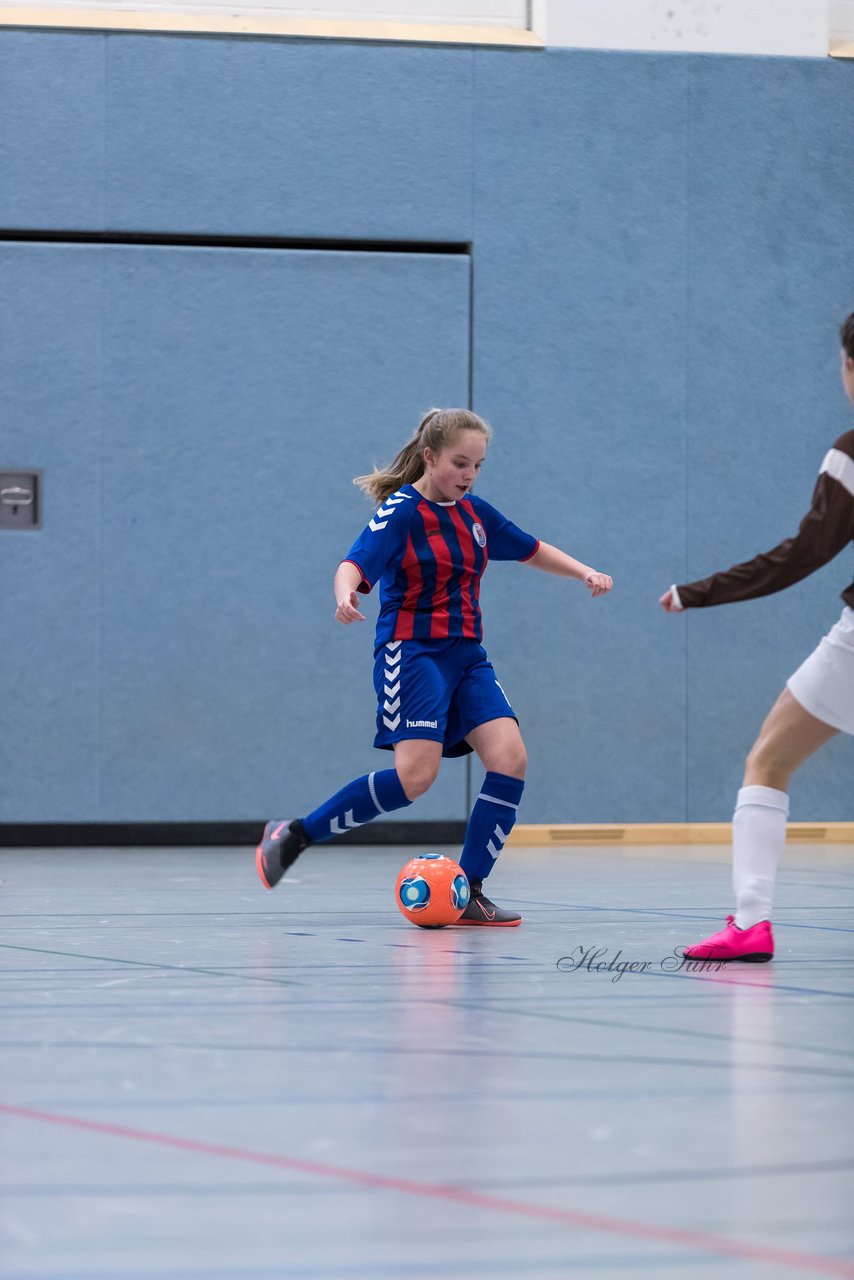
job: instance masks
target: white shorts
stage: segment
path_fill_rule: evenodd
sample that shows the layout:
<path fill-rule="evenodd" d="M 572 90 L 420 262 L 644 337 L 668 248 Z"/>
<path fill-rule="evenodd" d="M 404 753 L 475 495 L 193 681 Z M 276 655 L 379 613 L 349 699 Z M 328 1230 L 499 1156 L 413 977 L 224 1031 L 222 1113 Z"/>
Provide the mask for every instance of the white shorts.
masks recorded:
<path fill-rule="evenodd" d="M 787 681 L 787 687 L 800 704 L 813 716 L 843 732 L 854 735 L 854 609 L 845 607 L 839 620 L 821 640 L 818 646 Z"/>

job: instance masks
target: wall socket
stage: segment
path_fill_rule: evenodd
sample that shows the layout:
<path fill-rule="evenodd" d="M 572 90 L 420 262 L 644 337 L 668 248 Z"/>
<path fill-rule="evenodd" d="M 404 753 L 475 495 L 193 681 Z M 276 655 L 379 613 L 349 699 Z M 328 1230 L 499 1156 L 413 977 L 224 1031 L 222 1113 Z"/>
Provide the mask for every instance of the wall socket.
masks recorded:
<path fill-rule="evenodd" d="M 36 531 L 41 528 L 41 471 L 0 471 L 0 531 L 11 530 Z"/>

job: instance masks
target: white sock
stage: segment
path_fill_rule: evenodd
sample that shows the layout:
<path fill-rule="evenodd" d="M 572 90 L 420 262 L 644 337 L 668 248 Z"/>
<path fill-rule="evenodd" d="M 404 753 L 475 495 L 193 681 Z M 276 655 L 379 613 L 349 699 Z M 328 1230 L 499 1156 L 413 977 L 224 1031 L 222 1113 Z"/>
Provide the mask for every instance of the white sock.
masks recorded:
<path fill-rule="evenodd" d="M 740 788 L 733 818 L 733 885 L 736 901 L 735 924 L 742 929 L 749 928 L 761 921 L 770 919 L 777 868 L 785 844 L 786 826 L 789 810 L 789 796 L 784 792 L 758 784 Z"/>

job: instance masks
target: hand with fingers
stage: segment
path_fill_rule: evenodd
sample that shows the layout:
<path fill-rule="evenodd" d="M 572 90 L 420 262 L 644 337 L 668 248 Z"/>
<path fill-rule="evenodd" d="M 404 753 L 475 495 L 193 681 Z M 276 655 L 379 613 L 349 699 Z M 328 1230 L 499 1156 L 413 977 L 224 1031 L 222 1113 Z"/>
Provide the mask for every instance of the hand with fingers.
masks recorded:
<path fill-rule="evenodd" d="M 366 621 L 365 617 L 358 609 L 358 595 L 356 591 L 351 591 L 341 597 L 337 604 L 335 619 L 345 626 L 357 621 Z"/>
<path fill-rule="evenodd" d="M 684 611 L 683 606 L 679 603 L 676 595 L 675 588 L 671 587 L 660 597 L 659 602 L 665 612 L 673 614 Z"/>
<path fill-rule="evenodd" d="M 613 580 L 611 576 L 591 569 L 585 576 L 583 580 L 586 587 L 590 590 L 592 598 L 606 594 L 613 588 Z"/>

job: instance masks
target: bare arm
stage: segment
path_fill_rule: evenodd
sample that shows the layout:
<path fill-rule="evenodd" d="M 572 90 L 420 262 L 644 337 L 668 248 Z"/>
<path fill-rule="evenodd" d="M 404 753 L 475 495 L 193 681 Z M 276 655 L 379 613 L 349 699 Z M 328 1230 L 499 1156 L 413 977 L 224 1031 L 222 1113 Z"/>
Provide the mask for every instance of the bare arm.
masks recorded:
<path fill-rule="evenodd" d="M 582 582 L 588 587 L 594 597 L 605 594 L 613 587 L 613 580 L 609 575 L 599 572 L 572 557 L 558 548 L 541 541 L 536 551 L 525 563 L 552 574 L 569 577 Z"/>
<path fill-rule="evenodd" d="M 335 618 L 345 626 L 355 621 L 366 621 L 365 617 L 358 609 L 358 599 L 357 588 L 362 581 L 362 574 L 355 564 L 349 561 L 344 561 L 339 565 L 335 575 L 333 587 L 336 603 Z"/>

